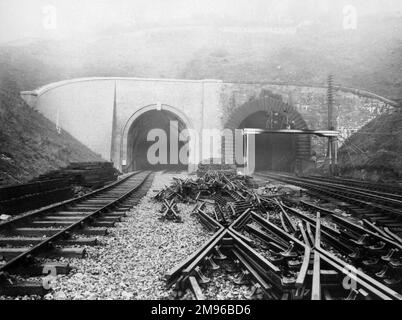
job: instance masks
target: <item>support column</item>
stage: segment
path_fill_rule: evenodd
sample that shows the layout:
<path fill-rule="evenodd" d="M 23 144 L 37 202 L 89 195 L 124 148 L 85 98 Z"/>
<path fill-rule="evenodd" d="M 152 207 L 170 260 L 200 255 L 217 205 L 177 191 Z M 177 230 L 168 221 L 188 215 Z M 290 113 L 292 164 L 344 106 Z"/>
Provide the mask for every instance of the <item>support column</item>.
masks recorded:
<path fill-rule="evenodd" d="M 246 163 L 245 174 L 250 175 L 254 174 L 255 166 L 255 135 L 253 134 L 246 134 Z"/>
<path fill-rule="evenodd" d="M 246 134 L 245 137 L 246 151 L 245 162 L 246 160 L 245 174 L 248 175 L 249 173 L 249 134 Z"/>
<path fill-rule="evenodd" d="M 330 136 L 328 139 L 328 147 L 327 154 L 329 161 L 329 172 L 331 176 L 333 173 L 333 167 L 332 154 L 333 156 L 332 149 L 332 140 Z"/>
<path fill-rule="evenodd" d="M 332 148 L 333 154 L 333 173 L 336 177 L 338 174 L 338 139 L 339 138 L 336 137 L 332 138 L 333 144 Z"/>

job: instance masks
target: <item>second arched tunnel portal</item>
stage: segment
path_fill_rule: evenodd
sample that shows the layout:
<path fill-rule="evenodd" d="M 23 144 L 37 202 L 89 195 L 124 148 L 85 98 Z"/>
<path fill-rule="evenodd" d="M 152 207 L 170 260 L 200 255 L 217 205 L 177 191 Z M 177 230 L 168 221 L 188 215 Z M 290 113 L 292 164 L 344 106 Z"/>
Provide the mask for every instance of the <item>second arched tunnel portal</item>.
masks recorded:
<path fill-rule="evenodd" d="M 258 99 L 254 99 L 246 103 L 230 114 L 229 119 L 225 125 L 225 128 L 232 130 L 238 129 L 251 128 L 276 130 L 287 129 L 293 129 L 304 130 L 309 129 L 304 119 L 293 107 L 277 98 L 266 95 L 261 95 Z M 255 169 L 258 170 L 293 171 L 302 169 L 303 165 L 303 161 L 308 161 L 312 156 L 310 136 L 304 135 L 294 135 L 270 133 L 271 134 L 255 135 Z M 223 143 L 222 148 L 225 159 L 235 158 L 236 148 L 235 144 Z"/>

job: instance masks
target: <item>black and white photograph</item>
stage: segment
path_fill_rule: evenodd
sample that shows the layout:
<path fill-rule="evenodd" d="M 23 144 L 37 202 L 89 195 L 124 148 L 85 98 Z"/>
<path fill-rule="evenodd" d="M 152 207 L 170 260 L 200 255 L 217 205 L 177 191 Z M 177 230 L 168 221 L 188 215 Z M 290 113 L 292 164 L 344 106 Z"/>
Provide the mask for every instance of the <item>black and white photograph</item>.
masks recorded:
<path fill-rule="evenodd" d="M 158 319 L 211 316 L 247 319 L 279 300 L 283 312 L 298 300 L 302 306 L 313 300 L 402 300 L 402 0 L 0 0 L 0 305 L 44 304 L 56 301 L 130 300 L 133 305 L 147 303 L 142 318 Z"/>

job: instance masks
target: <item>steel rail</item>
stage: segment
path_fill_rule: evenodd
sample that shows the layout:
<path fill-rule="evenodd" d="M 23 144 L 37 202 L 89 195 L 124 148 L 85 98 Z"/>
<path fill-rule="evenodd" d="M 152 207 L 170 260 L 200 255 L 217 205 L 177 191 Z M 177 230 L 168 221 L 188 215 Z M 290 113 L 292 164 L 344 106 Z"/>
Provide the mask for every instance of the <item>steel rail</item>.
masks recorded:
<path fill-rule="evenodd" d="M 303 178 L 311 180 L 328 182 L 341 185 L 349 185 L 364 189 L 369 190 L 383 196 L 393 197 L 396 199 L 402 200 L 402 187 L 396 185 L 386 184 L 372 183 L 365 181 L 361 181 L 349 179 L 345 179 L 334 177 L 330 179 L 325 177 L 313 176 L 301 176 Z M 388 191 L 393 189 L 393 192 Z"/>
<path fill-rule="evenodd" d="M 276 266 L 270 262 L 257 252 L 250 246 L 239 237 L 239 232 L 232 230 L 228 230 L 229 235 L 233 238 L 234 243 L 234 247 L 247 261 L 251 265 L 255 268 L 255 269 L 261 276 L 263 278 L 274 286 L 279 291 L 283 290 L 284 288 L 280 274 L 281 270 Z"/>
<path fill-rule="evenodd" d="M 312 244 L 313 246 L 314 244 L 312 241 L 310 245 L 310 240 L 309 240 L 305 229 L 304 228 L 303 221 L 300 221 L 298 225 L 298 227 L 302 235 L 302 237 L 304 241 L 306 246 L 308 246 L 310 249 Z"/>
<path fill-rule="evenodd" d="M 284 240 L 278 237 L 274 237 L 264 232 L 263 232 L 251 225 L 245 225 L 245 230 L 261 240 L 265 243 L 272 246 L 273 242 L 278 249 L 278 247 L 282 249 L 283 249 L 283 251 L 287 249 L 288 243 Z"/>
<path fill-rule="evenodd" d="M 316 220 L 316 228 L 314 243 L 314 254 L 313 271 L 312 288 L 311 299 L 314 300 L 321 300 L 321 270 L 320 255 L 315 249 L 320 248 L 321 242 L 321 238 L 320 231 L 321 233 L 320 213 L 317 213 Z"/>
<path fill-rule="evenodd" d="M 272 287 L 269 283 L 265 281 L 255 268 L 251 265 L 239 251 L 235 249 L 231 249 L 233 254 L 239 261 L 249 272 L 258 283 L 260 284 L 264 291 L 268 291 L 272 289 Z"/>
<path fill-rule="evenodd" d="M 310 202 L 301 201 L 301 203 L 314 209 L 325 213 L 330 215 L 331 220 L 344 228 L 348 229 L 357 233 L 360 235 L 367 234 L 379 241 L 384 241 L 387 245 L 391 247 L 395 247 L 402 250 L 402 243 L 395 242 L 395 238 L 386 237 L 379 233 L 376 233 L 370 230 L 359 225 L 353 223 L 331 211 L 327 209 L 321 208 L 309 203 Z M 315 220 L 307 216 L 295 209 L 284 205 L 284 207 L 296 215 L 303 220 L 313 224 L 315 223 Z M 334 236 L 338 237 L 342 237 L 341 233 L 323 225 L 321 227 L 324 231 L 328 232 Z"/>
<path fill-rule="evenodd" d="M 197 209 L 194 213 L 201 221 L 207 228 L 215 232 L 216 232 L 220 229 L 222 229 L 224 228 L 219 222 L 208 215 L 203 209 L 199 208 L 197 208 Z"/>
<path fill-rule="evenodd" d="M 320 265 L 320 260 L 322 260 L 329 264 L 337 270 L 353 279 L 356 283 L 360 285 L 370 292 L 385 300 L 402 300 L 402 296 L 400 294 L 367 275 L 363 272 L 351 266 L 327 251 L 321 248 L 320 229 L 320 216 L 317 212 L 315 242 L 314 251 L 314 266 L 313 277 L 312 296 L 312 300 L 321 300 Z"/>
<path fill-rule="evenodd" d="M 28 250 L 15 257 L 0 267 L 0 272 L 6 271 L 24 262 L 26 258 L 34 255 L 40 251 L 42 251 L 49 247 L 53 246 L 55 241 L 68 235 L 72 231 L 76 228 L 83 226 L 85 222 L 93 218 L 106 210 L 110 209 L 133 193 L 135 191 L 142 186 L 151 173 L 152 172 L 145 172 L 145 176 L 139 184 L 135 186 L 115 200 L 95 211 L 90 213 L 81 219 L 46 239 L 41 242 Z M 121 184 L 137 174 L 133 172 L 133 174 L 127 177 L 122 181 L 121 180 L 105 188 L 103 188 L 91 193 L 91 195 L 97 194 L 102 191 L 109 189 Z M 81 201 L 82 197 L 79 198 Z"/>
<path fill-rule="evenodd" d="M 338 231 L 324 225 L 321 225 L 321 234 L 323 238 L 324 238 L 334 246 L 346 253 L 352 253 L 353 251 L 351 247 L 347 244 L 343 243 L 341 240 L 345 241 L 346 243 L 350 243 L 350 239 L 343 236 L 341 232 Z M 309 235 L 311 234 L 310 228 L 316 224 L 316 219 L 311 218 L 299 211 L 293 208 L 289 207 L 282 203 L 283 207 L 306 223 L 307 230 Z M 334 216 L 332 212 L 331 218 Z M 312 238 L 314 237 L 309 237 Z"/>
<path fill-rule="evenodd" d="M 210 244 L 214 242 L 217 237 L 221 235 L 224 230 L 224 228 L 222 228 L 216 232 L 197 250 L 189 256 L 183 260 L 180 264 L 174 267 L 165 273 L 165 278 L 168 282 L 167 286 L 170 287 L 173 283 L 175 278 L 179 278 L 181 274 L 181 272 L 191 264 L 197 257 L 198 256 L 202 255 L 205 250 L 210 246 Z"/>
<path fill-rule="evenodd" d="M 196 298 L 196 300 L 205 300 L 205 296 L 203 295 L 202 290 L 199 285 L 197 279 L 193 276 L 189 276 L 190 287 L 194 294 Z"/>
<path fill-rule="evenodd" d="M 18 223 L 26 219 L 34 217 L 34 216 L 44 214 L 51 211 L 65 207 L 67 205 L 84 200 L 97 194 L 107 190 L 111 189 L 127 180 L 128 179 L 140 173 L 140 171 L 135 171 L 120 180 L 111 183 L 101 188 L 88 193 L 78 197 L 66 200 L 62 202 L 58 203 L 30 212 L 27 214 L 12 218 L 6 221 L 0 223 L 0 230 L 5 226 L 7 226 Z"/>
<path fill-rule="evenodd" d="M 301 287 L 304 283 L 307 273 L 310 260 L 311 250 L 308 244 L 302 242 L 293 236 L 285 232 L 270 222 L 263 219 L 254 212 L 252 210 L 251 214 L 251 218 L 253 219 L 267 230 L 274 233 L 281 239 L 286 239 L 294 243 L 304 252 L 303 256 L 303 260 L 301 268 L 300 268 L 298 276 L 296 280 L 296 286 Z"/>
<path fill-rule="evenodd" d="M 330 192 L 325 192 L 333 198 L 343 199 L 341 200 L 352 203 L 357 203 L 361 206 L 366 207 L 370 207 L 374 208 L 378 210 L 386 211 L 388 212 L 383 214 L 385 218 L 387 214 L 392 215 L 398 214 L 398 218 L 401 213 L 400 211 L 396 211 L 392 208 L 385 208 L 382 206 L 352 198 L 343 196 L 338 193 Z M 393 246 L 399 246 L 399 243 L 395 243 L 395 241 L 390 240 L 389 237 L 379 236 L 383 239 L 378 239 L 378 236 L 376 236 L 376 233 L 370 231 L 370 234 L 375 237 L 379 240 L 384 240 L 389 246 L 391 242 Z M 321 208 L 318 209 L 323 212 L 331 215 L 335 220 L 339 217 L 329 210 Z M 318 193 L 322 193 L 322 188 L 315 186 L 310 189 L 316 189 Z M 315 206 L 306 202 L 301 203 L 310 207 L 314 208 Z M 383 225 L 385 228 L 388 224 L 384 221 Z M 266 178 L 271 178 L 268 176 L 260 175 Z M 290 182 L 297 185 L 297 182 Z M 348 228 L 353 230 L 353 226 Z M 368 231 L 370 230 L 365 229 Z M 281 180 L 281 178 L 278 179 Z"/>
<path fill-rule="evenodd" d="M 394 240 L 392 240 L 365 228 L 359 225 L 353 223 L 349 221 L 344 218 L 337 215 L 334 215 L 330 217 L 333 221 L 341 225 L 346 228 L 348 228 L 357 232 L 361 235 L 366 234 L 370 235 L 371 236 L 379 241 L 383 241 L 384 242 L 391 247 L 394 247 L 400 250 L 402 250 L 402 244 L 399 243 Z"/>
<path fill-rule="evenodd" d="M 318 251 L 321 259 L 329 264 L 333 267 L 338 271 L 348 276 L 356 282 L 356 284 L 360 285 L 368 291 L 385 300 L 402 300 L 402 295 L 393 290 L 374 279 L 358 269 L 348 264 L 337 257 L 331 253 L 325 250 L 320 247 L 316 247 L 314 250 Z"/>
<path fill-rule="evenodd" d="M 296 287 L 302 287 L 305 283 L 305 281 L 310 263 L 311 249 L 308 245 L 305 245 L 305 249 L 303 257 L 302 265 L 299 271 L 298 276 L 296 280 Z"/>
<path fill-rule="evenodd" d="M 279 201 L 275 198 L 276 201 L 275 201 L 280 208 L 282 214 L 281 215 L 281 220 L 283 223 L 284 224 L 288 225 L 291 230 L 291 233 L 296 233 L 297 229 L 296 227 L 289 217 L 288 214 L 282 205 L 280 201 Z"/>
<path fill-rule="evenodd" d="M 361 191 L 357 188 L 350 187 L 345 185 L 340 186 L 329 182 L 321 182 L 319 186 L 317 186 L 317 183 L 307 179 L 298 177 L 294 177 L 286 175 L 280 174 L 273 174 L 271 173 L 266 176 L 280 176 L 276 179 L 282 179 L 288 182 L 295 182 L 296 184 L 300 184 L 314 189 L 318 189 L 324 192 L 323 188 L 326 188 L 327 191 L 330 192 L 336 191 L 342 193 L 354 194 L 355 196 L 359 196 L 366 199 L 373 200 L 375 199 L 375 201 L 387 204 L 391 203 L 398 207 L 402 207 L 402 201 L 397 200 L 381 196 L 376 195 L 372 193 L 366 192 L 366 190 Z M 388 208 L 392 211 L 391 207 Z M 399 214 L 402 214 L 400 211 Z M 367 204 L 370 205 L 370 203 Z"/>
<path fill-rule="evenodd" d="M 206 247 L 204 247 L 202 251 L 200 251 L 188 265 L 183 269 L 181 273 L 182 273 L 184 277 L 192 275 L 194 272 L 195 267 L 200 264 L 200 263 L 205 257 L 205 256 L 209 254 L 228 232 L 225 230 L 223 230 L 217 234 L 216 237 L 213 238 L 212 242 L 208 243 Z"/>
<path fill-rule="evenodd" d="M 169 281 L 168 286 L 171 286 L 173 278 L 177 278 L 182 283 L 189 280 L 189 285 L 197 300 L 203 297 L 202 293 L 198 288 L 198 284 L 194 275 L 196 268 L 203 261 L 225 236 L 229 236 L 234 242 L 234 247 L 231 252 L 237 257 L 244 267 L 248 270 L 251 275 L 266 293 L 273 287 L 268 282 L 276 280 L 276 287 L 280 281 L 279 275 L 274 276 L 275 273 L 279 273 L 279 268 L 269 262 L 247 244 L 251 242 L 251 240 L 238 233 L 234 228 L 240 228 L 250 217 L 250 209 L 245 210 L 242 214 L 225 229 L 221 224 L 201 210 L 197 206 L 194 211 L 201 211 L 201 214 L 208 216 L 209 223 L 222 226 L 204 246 L 194 253 L 182 263 L 171 271 L 166 275 Z M 264 278 L 267 278 L 268 283 Z"/>
<path fill-rule="evenodd" d="M 392 232 L 386 227 L 384 227 L 384 230 L 386 233 L 388 235 L 395 241 L 402 245 L 402 238 L 401 238 Z"/>
<path fill-rule="evenodd" d="M 284 238 L 295 243 L 299 249 L 304 251 L 305 247 L 305 244 L 298 239 L 291 235 L 287 233 L 283 230 L 272 223 L 260 217 L 259 215 L 252 211 L 251 214 L 251 218 L 267 230 L 273 233 L 283 239 Z"/>
<path fill-rule="evenodd" d="M 367 229 L 371 229 L 374 232 L 384 237 L 385 238 L 387 238 L 392 241 L 393 239 L 393 238 L 380 228 L 376 225 L 370 221 L 366 219 L 362 219 L 363 225 L 367 227 Z"/>

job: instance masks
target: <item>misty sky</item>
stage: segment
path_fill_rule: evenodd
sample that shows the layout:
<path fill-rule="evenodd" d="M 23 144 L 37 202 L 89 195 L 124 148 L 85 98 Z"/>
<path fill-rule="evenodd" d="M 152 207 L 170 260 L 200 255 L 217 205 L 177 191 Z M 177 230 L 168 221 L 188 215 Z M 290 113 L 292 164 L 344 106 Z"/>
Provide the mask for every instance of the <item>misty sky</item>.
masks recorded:
<path fill-rule="evenodd" d="M 133 27 L 145 24 L 158 24 L 165 25 L 174 24 L 181 21 L 196 21 L 201 17 L 205 21 L 213 21 L 220 18 L 228 18 L 237 20 L 245 23 L 273 19 L 277 17 L 289 17 L 304 20 L 318 19 L 321 15 L 330 13 L 340 15 L 344 5 L 350 4 L 356 7 L 358 14 L 362 15 L 378 12 L 397 12 L 402 10 L 402 1 L 397 0 L 267 0 L 0 0 L 0 43 L 27 38 L 81 37 L 101 31 L 111 27 Z M 49 22 L 48 18 L 53 8 L 56 10 L 55 15 L 56 19 Z"/>

